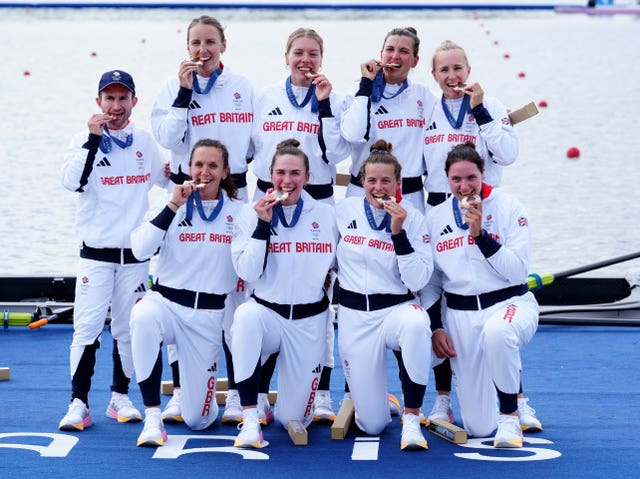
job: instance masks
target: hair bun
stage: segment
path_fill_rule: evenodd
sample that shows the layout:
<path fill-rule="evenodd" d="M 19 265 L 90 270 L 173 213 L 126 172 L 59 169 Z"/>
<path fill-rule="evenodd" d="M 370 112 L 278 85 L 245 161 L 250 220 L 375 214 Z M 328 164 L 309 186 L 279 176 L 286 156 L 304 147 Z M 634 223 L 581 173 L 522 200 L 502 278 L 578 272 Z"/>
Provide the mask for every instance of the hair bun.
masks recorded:
<path fill-rule="evenodd" d="M 380 139 L 371 145 L 370 149 L 370 153 L 391 152 L 392 150 L 392 144 L 382 139 Z"/>
<path fill-rule="evenodd" d="M 289 138 L 284 140 L 278 144 L 276 148 L 280 149 L 288 147 L 294 147 L 296 148 L 300 146 L 300 142 L 297 140 L 293 138 Z"/>

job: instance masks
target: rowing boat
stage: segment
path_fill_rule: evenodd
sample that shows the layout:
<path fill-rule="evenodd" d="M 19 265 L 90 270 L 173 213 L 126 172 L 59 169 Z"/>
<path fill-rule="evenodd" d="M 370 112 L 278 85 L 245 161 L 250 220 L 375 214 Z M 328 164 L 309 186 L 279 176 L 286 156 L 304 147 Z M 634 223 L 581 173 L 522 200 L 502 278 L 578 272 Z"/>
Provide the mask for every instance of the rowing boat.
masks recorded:
<path fill-rule="evenodd" d="M 624 325 L 633 326 L 640 326 L 640 287 L 636 282 L 620 277 L 587 278 L 579 277 L 568 277 L 558 273 L 555 278 L 547 285 L 535 287 L 535 281 L 530 281 L 530 285 L 540 305 L 540 324 Z M 71 322 L 76 278 L 68 276 L 1 276 L 0 281 L 0 318 L 4 312 L 5 325 L 26 325 L 45 317 L 50 317 L 55 314 L 55 319 L 59 322 Z"/>
<path fill-rule="evenodd" d="M 539 323 L 544 324 L 574 324 L 597 325 L 621 325 L 636 326 L 640 325 L 640 287 L 636 284 L 631 284 L 626 278 L 565 278 L 534 292 L 540 306 L 540 316 Z"/>

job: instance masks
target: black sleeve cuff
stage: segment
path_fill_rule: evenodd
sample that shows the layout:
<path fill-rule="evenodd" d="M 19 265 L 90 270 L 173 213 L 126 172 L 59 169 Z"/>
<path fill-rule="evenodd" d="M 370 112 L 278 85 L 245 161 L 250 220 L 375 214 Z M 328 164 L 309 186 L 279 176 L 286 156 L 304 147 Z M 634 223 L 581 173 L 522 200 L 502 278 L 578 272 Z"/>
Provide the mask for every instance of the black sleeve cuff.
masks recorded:
<path fill-rule="evenodd" d="M 172 106 L 178 108 L 188 108 L 190 101 L 191 101 L 192 91 L 191 89 L 188 89 L 181 86 L 178 93 L 177 97 L 174 101 Z"/>
<path fill-rule="evenodd" d="M 441 299 L 438 299 L 427 311 L 428 315 L 430 319 L 431 331 L 433 332 L 439 329 L 443 328 L 443 324 L 441 314 Z"/>
<path fill-rule="evenodd" d="M 373 89 L 373 80 L 370 79 L 363 76 L 360 80 L 359 88 L 356 94 L 356 96 L 361 96 L 370 97 Z"/>
<path fill-rule="evenodd" d="M 95 153 L 98 150 L 102 137 L 101 135 L 97 135 L 92 133 L 89 133 L 88 139 L 86 143 L 83 144 L 83 148 Z"/>
<path fill-rule="evenodd" d="M 176 213 L 171 210 L 168 206 L 165 206 L 155 218 L 151 220 L 151 224 L 152 224 L 162 230 L 167 231 L 176 214 Z"/>
<path fill-rule="evenodd" d="M 268 240 L 270 237 L 270 230 L 271 224 L 259 218 L 258 223 L 251 237 L 255 239 L 264 240 Z"/>
<path fill-rule="evenodd" d="M 405 230 L 403 229 L 400 233 L 391 235 L 392 242 L 393 242 L 396 255 L 406 255 L 415 252 L 408 238 Z"/>
<path fill-rule="evenodd" d="M 330 100 L 331 99 L 328 98 L 318 101 L 319 116 L 320 120 L 322 118 L 332 117 L 334 116 L 331 109 Z"/>
<path fill-rule="evenodd" d="M 488 111 L 481 102 L 480 104 L 475 106 L 472 110 L 472 114 L 473 114 L 478 125 L 482 125 L 491 122 L 493 119 Z"/>
<path fill-rule="evenodd" d="M 484 228 L 481 232 L 480 236 L 474 237 L 474 241 L 481 251 L 485 258 L 489 258 L 495 254 L 502 246 L 496 240 L 489 236 Z"/>

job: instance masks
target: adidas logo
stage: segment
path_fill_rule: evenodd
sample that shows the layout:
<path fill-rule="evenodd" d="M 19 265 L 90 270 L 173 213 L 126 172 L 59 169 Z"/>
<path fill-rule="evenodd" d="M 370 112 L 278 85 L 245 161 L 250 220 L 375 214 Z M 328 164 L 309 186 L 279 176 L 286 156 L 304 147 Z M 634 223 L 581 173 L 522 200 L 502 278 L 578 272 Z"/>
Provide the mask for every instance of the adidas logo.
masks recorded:
<path fill-rule="evenodd" d="M 347 229 L 357 229 L 356 219 L 355 221 L 355 219 L 351 221 L 347 227 Z"/>
<path fill-rule="evenodd" d="M 442 236 L 453 232 L 453 231 L 450 225 L 447 225 L 440 234 L 440 236 Z"/>
<path fill-rule="evenodd" d="M 144 283 L 141 283 L 135 290 L 136 293 L 143 293 L 147 291 L 146 286 L 145 287 Z"/>
<path fill-rule="evenodd" d="M 193 226 L 190 220 L 186 219 L 185 219 L 177 225 L 179 226 L 177 227 L 191 227 Z"/>
<path fill-rule="evenodd" d="M 431 125 L 429 125 L 428 129 L 427 127 L 427 131 L 432 130 L 436 130 L 437 128 L 436 122 L 434 120 Z"/>
<path fill-rule="evenodd" d="M 99 167 L 103 167 L 112 166 L 106 157 L 103 157 L 103 159 L 97 163 L 97 166 Z"/>
<path fill-rule="evenodd" d="M 277 234 L 276 230 L 272 227 L 270 227 L 270 234 L 273 236 L 277 236 Z"/>
<path fill-rule="evenodd" d="M 193 100 L 194 101 L 191 101 L 188 108 L 192 110 L 201 108 L 197 101 Z"/>
<path fill-rule="evenodd" d="M 320 374 L 322 370 L 322 366 L 319 364 L 313 369 L 312 373 L 316 374 Z"/>
<path fill-rule="evenodd" d="M 282 115 L 282 112 L 280 108 L 278 107 L 277 107 L 269 113 L 268 112 L 268 116 L 273 116 Z"/>
<path fill-rule="evenodd" d="M 389 113 L 387 109 L 383 106 L 385 105 L 380 105 L 378 109 L 376 110 L 374 114 L 376 115 L 383 114 L 387 114 Z"/>
<path fill-rule="evenodd" d="M 217 363 L 215 363 L 206 371 L 211 372 L 213 373 L 217 372 Z"/>

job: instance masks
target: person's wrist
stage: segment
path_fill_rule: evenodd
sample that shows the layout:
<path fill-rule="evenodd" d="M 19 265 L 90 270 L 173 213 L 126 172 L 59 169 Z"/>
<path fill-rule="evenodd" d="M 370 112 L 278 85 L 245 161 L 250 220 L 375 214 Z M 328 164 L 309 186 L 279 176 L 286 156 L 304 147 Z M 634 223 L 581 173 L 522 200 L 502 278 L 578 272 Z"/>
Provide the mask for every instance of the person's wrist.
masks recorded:
<path fill-rule="evenodd" d="M 480 230 L 478 235 L 474 235 L 473 238 L 476 239 L 481 237 L 487 232 L 483 229 Z"/>

